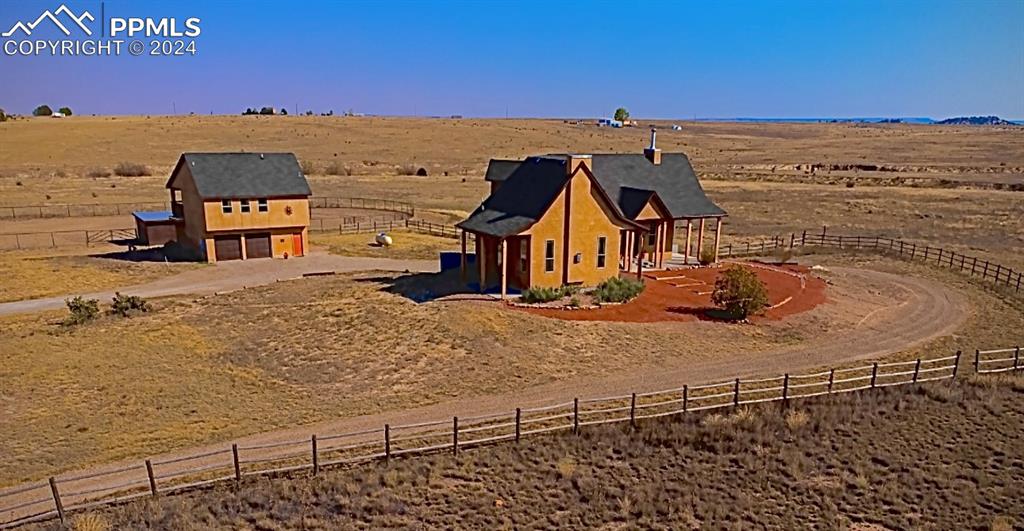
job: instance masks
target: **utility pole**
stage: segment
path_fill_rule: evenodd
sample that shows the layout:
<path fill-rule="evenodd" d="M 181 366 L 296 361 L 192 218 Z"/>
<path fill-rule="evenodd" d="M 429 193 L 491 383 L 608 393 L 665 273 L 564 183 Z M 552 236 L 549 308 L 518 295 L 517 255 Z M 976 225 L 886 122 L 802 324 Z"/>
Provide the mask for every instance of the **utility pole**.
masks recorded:
<path fill-rule="evenodd" d="M 172 101 L 172 114 L 176 115 L 176 103 Z"/>

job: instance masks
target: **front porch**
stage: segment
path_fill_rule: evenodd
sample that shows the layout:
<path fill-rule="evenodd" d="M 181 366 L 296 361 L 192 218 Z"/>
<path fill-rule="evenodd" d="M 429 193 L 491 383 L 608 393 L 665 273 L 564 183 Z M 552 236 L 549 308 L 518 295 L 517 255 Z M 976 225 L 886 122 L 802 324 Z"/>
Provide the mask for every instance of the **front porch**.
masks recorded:
<path fill-rule="evenodd" d="M 658 270 L 690 267 L 700 265 L 707 238 L 707 221 L 714 220 L 714 236 L 709 248 L 713 251 L 709 264 L 718 263 L 723 221 L 722 217 L 708 218 L 666 219 L 643 222 L 649 227 L 647 232 L 622 230 L 619 261 L 620 269 L 626 272 L 636 272 L 637 278 L 641 278 L 644 270 Z M 674 241 L 676 230 L 684 226 L 685 239 L 681 249 Z"/>

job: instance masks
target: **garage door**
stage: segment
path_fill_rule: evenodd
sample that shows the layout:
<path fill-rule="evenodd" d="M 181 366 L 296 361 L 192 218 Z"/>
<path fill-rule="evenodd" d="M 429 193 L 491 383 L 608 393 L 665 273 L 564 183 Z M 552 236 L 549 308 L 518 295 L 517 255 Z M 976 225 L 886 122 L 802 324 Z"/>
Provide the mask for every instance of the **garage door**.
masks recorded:
<path fill-rule="evenodd" d="M 239 236 L 215 237 L 215 256 L 217 261 L 228 260 L 237 260 L 241 259 L 241 241 Z"/>
<path fill-rule="evenodd" d="M 246 234 L 246 256 L 248 259 L 257 258 L 268 258 L 272 256 L 271 251 L 271 238 L 269 233 L 265 234 Z"/>

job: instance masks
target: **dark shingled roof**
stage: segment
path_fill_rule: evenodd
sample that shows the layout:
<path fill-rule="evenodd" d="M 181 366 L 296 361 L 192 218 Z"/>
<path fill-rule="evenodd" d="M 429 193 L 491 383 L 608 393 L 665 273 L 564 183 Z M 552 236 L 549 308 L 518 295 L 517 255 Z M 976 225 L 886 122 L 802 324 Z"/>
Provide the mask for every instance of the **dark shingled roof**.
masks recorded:
<path fill-rule="evenodd" d="M 312 192 L 294 154 L 289 153 L 183 153 L 168 182 L 168 187 L 182 164 L 187 164 L 191 172 L 200 196 L 204 198 L 250 198 L 296 196 L 310 196 Z"/>
<path fill-rule="evenodd" d="M 506 180 L 512 172 L 516 170 L 522 162 L 521 160 L 491 159 L 484 179 L 489 182 L 494 181 L 502 182 Z"/>
<path fill-rule="evenodd" d="M 681 153 L 664 153 L 660 165 L 654 165 L 642 154 L 596 154 L 591 157 L 592 172 L 601 187 L 627 218 L 634 219 L 655 193 L 674 218 L 690 218 L 723 216 L 727 213 L 707 198 L 686 155 Z M 512 161 L 492 160 L 487 173 L 487 181 L 507 180 L 515 171 L 509 169 Z M 565 155 L 549 155 L 548 158 L 564 160 Z"/>
<path fill-rule="evenodd" d="M 523 161 L 517 161 L 515 166 L 503 180 L 504 184 L 492 194 L 465 220 L 457 225 L 467 231 L 501 237 L 511 236 L 519 233 L 539 220 L 564 187 L 569 178 L 565 169 L 566 160 L 540 157 L 530 157 Z M 495 162 L 504 163 L 509 161 L 492 161 L 492 166 Z M 488 176 L 492 175 L 489 167 Z M 504 170 L 506 165 L 502 164 Z"/>

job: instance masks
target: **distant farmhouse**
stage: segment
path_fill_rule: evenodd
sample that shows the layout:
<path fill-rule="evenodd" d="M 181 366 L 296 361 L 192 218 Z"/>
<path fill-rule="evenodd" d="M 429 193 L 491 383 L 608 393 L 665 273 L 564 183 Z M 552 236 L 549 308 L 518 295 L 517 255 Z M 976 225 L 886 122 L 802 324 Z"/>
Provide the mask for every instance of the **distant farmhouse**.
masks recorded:
<path fill-rule="evenodd" d="M 550 287 L 573 284 L 594 285 L 625 270 L 641 272 L 643 267 L 663 268 L 673 257 L 673 244 L 676 222 L 686 222 L 686 244 L 681 260 L 687 264 L 694 222 L 698 228 L 696 256 L 702 255 L 706 219 L 716 219 L 713 260 L 717 261 L 722 222 L 727 213 L 707 198 L 685 153 L 662 153 L 656 146 L 656 132 L 652 131 L 650 147 L 641 154 L 553 155 L 527 157 L 523 160 L 491 160 L 485 179 L 491 183 L 491 195 L 466 219 L 457 225 L 463 229 L 461 269 L 465 278 L 467 233 L 474 234 L 481 290 L 498 284 L 504 298 L 509 288 Z"/>
<path fill-rule="evenodd" d="M 269 257 L 280 258 L 303 256 L 308 248 L 308 230 L 310 219 L 309 197 L 312 193 L 293 153 L 184 153 L 179 159 L 166 185 L 171 195 L 171 211 L 163 213 L 135 213 L 140 239 L 171 222 L 175 224 L 175 238 L 182 245 L 196 251 L 208 262 Z"/>

